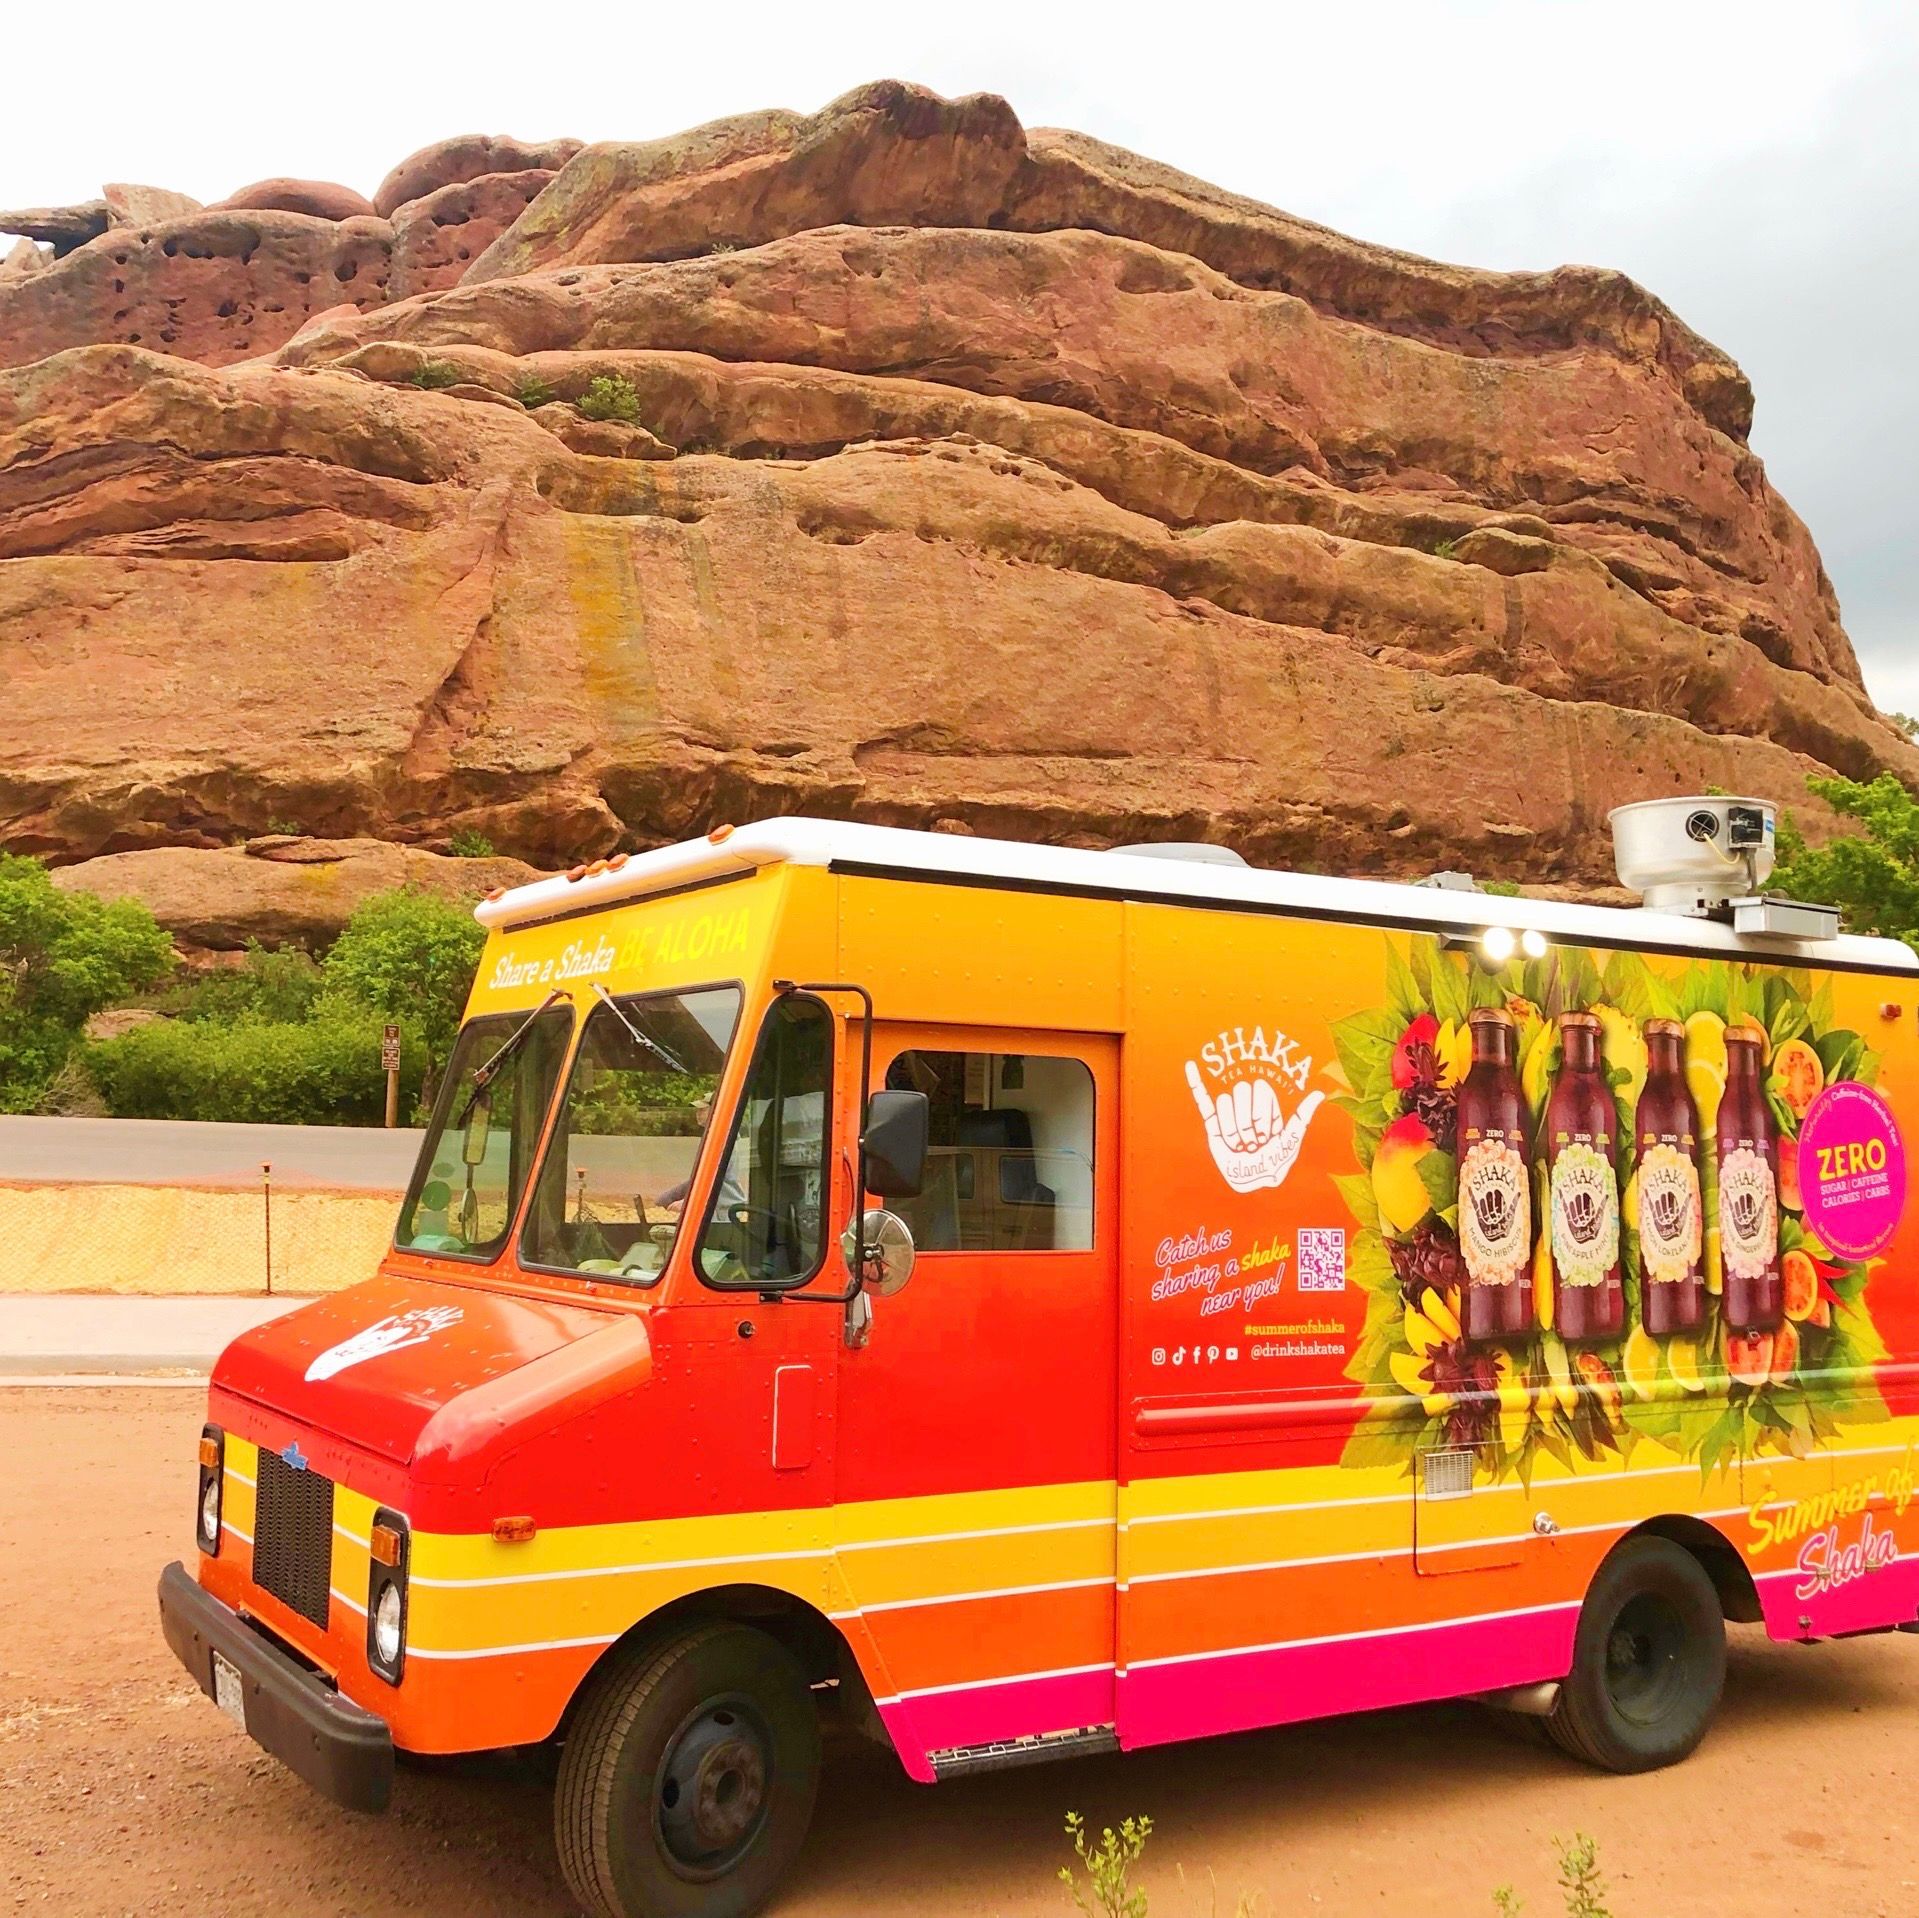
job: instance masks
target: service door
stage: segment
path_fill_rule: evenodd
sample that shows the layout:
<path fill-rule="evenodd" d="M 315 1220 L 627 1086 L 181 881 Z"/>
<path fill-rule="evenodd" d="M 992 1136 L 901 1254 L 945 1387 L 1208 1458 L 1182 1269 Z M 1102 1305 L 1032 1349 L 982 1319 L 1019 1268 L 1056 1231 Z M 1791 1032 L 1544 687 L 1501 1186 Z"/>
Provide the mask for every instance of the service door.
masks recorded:
<path fill-rule="evenodd" d="M 873 1085 L 924 1090 L 930 1101 L 932 1146 L 922 1194 L 889 1203 L 911 1227 L 919 1255 L 910 1283 L 893 1297 L 875 1298 L 868 1344 L 842 1353 L 838 1385 L 837 1490 L 843 1571 L 855 1616 L 842 1622 L 867 1634 L 889 1694 L 878 1701 L 910 1766 L 950 1772 L 999 1741 L 1109 1734 L 1114 1721 L 1118 1044 L 1112 1036 L 967 1027 L 882 1025 L 876 1035 Z"/>

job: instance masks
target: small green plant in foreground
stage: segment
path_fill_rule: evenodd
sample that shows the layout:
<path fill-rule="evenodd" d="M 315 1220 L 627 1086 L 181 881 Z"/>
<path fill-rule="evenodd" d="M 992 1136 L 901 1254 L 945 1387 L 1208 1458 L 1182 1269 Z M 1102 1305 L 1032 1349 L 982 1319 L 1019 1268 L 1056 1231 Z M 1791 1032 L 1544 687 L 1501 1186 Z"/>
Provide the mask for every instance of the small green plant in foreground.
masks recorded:
<path fill-rule="evenodd" d="M 1588 1834 L 1578 1833 L 1570 1841 L 1554 1840 L 1560 1864 L 1559 1882 L 1564 1898 L 1567 1918 L 1612 1918 L 1605 1901 L 1606 1887 L 1598 1866 L 1596 1841 Z"/>
<path fill-rule="evenodd" d="M 581 415 L 588 420 L 632 423 L 638 420 L 640 408 L 638 391 L 624 375 L 596 375 L 575 404 Z"/>
<path fill-rule="evenodd" d="M 515 397 L 523 407 L 533 410 L 552 404 L 556 397 L 554 391 L 548 383 L 536 375 L 530 375 L 521 380 L 515 391 Z"/>
<path fill-rule="evenodd" d="M 1097 1842 L 1092 1840 L 1079 1813 L 1068 1813 L 1064 1825 L 1086 1879 L 1083 1884 L 1073 1866 L 1060 1867 L 1059 1878 L 1071 1893 L 1076 1909 L 1090 1918 L 1147 1918 L 1148 1902 L 1146 1891 L 1130 1887 L 1130 1871 L 1138 1863 L 1153 1827 L 1150 1817 L 1130 1817 L 1122 1821 L 1117 1833 L 1110 1827 L 1105 1828 Z"/>
<path fill-rule="evenodd" d="M 460 383 L 463 377 L 459 368 L 447 362 L 427 361 L 417 367 L 410 376 L 411 383 L 424 390 L 440 390 Z"/>
<path fill-rule="evenodd" d="M 464 859 L 483 859 L 495 856 L 495 845 L 484 833 L 472 828 L 462 828 L 450 834 L 448 844 L 452 856 Z"/>

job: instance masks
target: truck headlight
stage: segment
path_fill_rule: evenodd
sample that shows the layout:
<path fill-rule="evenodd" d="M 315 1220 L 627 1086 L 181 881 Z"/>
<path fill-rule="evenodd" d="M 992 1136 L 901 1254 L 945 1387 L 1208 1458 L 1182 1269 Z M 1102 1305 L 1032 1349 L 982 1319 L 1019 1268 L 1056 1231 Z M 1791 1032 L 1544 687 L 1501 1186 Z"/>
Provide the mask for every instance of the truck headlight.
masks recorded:
<path fill-rule="evenodd" d="M 399 1587 L 391 1582 L 383 1586 L 375 1606 L 373 1628 L 373 1646 L 375 1658 L 379 1664 L 391 1668 L 398 1666 L 402 1648 L 403 1606 Z"/>
<path fill-rule="evenodd" d="M 196 1519 L 196 1541 L 201 1551 L 209 1556 L 218 1555 L 221 1543 L 224 1460 L 224 1433 L 217 1425 L 206 1424 L 199 1443 Z"/>
<path fill-rule="evenodd" d="M 410 1556 L 410 1531 L 404 1516 L 384 1506 L 376 1511 L 369 1536 L 369 1576 L 367 1606 L 367 1654 L 370 1670 L 390 1683 L 398 1685 L 404 1668 L 408 1599 L 407 1579 Z"/>

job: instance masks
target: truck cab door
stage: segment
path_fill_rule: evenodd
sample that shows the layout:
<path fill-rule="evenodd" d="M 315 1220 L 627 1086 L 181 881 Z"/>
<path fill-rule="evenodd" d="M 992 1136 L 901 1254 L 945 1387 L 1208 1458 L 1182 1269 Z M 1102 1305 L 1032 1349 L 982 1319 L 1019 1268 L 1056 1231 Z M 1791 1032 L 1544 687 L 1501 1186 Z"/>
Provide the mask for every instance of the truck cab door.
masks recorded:
<path fill-rule="evenodd" d="M 872 1085 L 928 1094 L 931 1148 L 921 1193 L 888 1202 L 911 1229 L 918 1256 L 908 1285 L 874 1300 L 867 1343 L 841 1352 L 837 1384 L 837 1526 L 851 1630 L 864 1632 L 891 1694 L 877 1701 L 909 1766 L 945 1774 L 985 1762 L 984 1747 L 1010 1740 L 1110 1744 L 1113 1724 L 1117 1299 L 1118 1043 L 1110 1035 L 882 1024 L 875 1031 Z"/>

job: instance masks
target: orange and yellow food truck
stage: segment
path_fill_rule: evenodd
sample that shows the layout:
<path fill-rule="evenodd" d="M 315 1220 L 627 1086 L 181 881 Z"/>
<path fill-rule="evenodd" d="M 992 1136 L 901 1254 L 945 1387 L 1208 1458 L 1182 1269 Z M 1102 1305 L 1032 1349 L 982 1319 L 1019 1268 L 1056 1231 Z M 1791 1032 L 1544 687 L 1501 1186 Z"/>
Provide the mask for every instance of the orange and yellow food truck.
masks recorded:
<path fill-rule="evenodd" d="M 1536 1713 L 1570 1752 L 1620 1772 L 1683 1758 L 1720 1699 L 1728 1619 L 1804 1642 L 1919 1622 L 1919 1272 L 1902 1134 L 1919 1089 L 1919 963 L 1903 945 L 1839 935 L 1829 916 L 1765 897 L 1771 809 L 1717 798 L 1626 809 L 1614 823 L 1649 902 L 1638 911 L 1256 870 L 1205 849 L 1070 850 L 798 819 L 776 819 L 520 887 L 479 908 L 490 936 L 389 1253 L 375 1276 L 243 1336 L 218 1361 L 199 1458 L 196 1561 L 160 1581 L 165 1634 L 202 1688 L 288 1766 L 348 1807 L 384 1806 L 396 1756 L 558 1744 L 557 1849 L 580 1903 L 614 1918 L 755 1910 L 804 1838 L 826 1720 L 884 1743 L 916 1780 L 1459 1695 Z"/>

